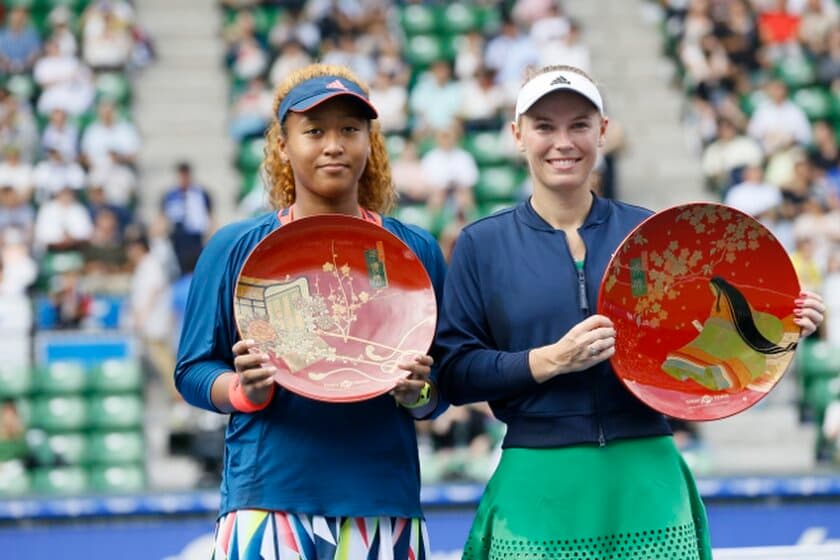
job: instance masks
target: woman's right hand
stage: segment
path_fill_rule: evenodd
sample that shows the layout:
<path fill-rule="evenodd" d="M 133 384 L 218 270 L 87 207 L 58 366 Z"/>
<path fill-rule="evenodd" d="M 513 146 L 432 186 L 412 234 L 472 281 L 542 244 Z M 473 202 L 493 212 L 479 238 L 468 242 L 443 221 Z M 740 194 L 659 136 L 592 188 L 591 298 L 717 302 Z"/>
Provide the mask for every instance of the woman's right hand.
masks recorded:
<path fill-rule="evenodd" d="M 542 383 L 558 375 L 585 370 L 613 356 L 615 352 L 615 340 L 616 332 L 610 319 L 602 315 L 592 315 L 576 325 L 555 343 L 532 350 L 529 354 L 529 363 L 532 374 L 537 382 Z"/>
<path fill-rule="evenodd" d="M 258 405 L 264 403 L 271 395 L 271 389 L 275 382 L 273 376 L 278 369 L 269 362 L 269 357 L 257 348 L 255 341 L 247 339 L 238 341 L 232 348 L 235 357 L 234 362 L 235 372 L 239 377 L 242 389 L 249 401 Z"/>

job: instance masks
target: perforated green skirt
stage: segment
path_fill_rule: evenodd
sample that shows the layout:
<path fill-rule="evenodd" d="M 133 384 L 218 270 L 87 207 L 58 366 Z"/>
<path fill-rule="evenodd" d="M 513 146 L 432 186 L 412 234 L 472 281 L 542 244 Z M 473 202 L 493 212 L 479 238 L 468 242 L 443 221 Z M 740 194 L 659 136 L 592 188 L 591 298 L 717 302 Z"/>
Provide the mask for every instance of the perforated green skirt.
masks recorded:
<path fill-rule="evenodd" d="M 600 560 L 712 560 L 705 510 L 690 471 L 669 436 L 611 442 L 603 447 L 584 445 L 550 449 L 506 449 L 485 491 L 464 550 L 463 560 L 595 559 Z"/>

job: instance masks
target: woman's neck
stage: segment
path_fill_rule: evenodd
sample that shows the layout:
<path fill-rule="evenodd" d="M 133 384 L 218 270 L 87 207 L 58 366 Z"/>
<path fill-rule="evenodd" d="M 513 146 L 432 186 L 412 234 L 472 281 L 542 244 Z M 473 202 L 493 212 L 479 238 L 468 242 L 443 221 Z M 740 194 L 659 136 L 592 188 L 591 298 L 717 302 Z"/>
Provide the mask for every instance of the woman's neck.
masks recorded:
<path fill-rule="evenodd" d="M 298 195 L 292 207 L 293 213 L 295 218 L 300 218 L 320 214 L 330 213 L 333 214 L 343 214 L 353 216 L 360 216 L 359 204 L 355 196 L 346 198 L 346 200 L 325 199 L 320 197 L 302 196 Z"/>
<path fill-rule="evenodd" d="M 589 189 L 580 188 L 570 192 L 562 193 L 536 188 L 532 196 L 531 203 L 536 213 L 554 228 L 567 231 L 576 230 L 584 223 L 593 203 L 593 198 Z"/>

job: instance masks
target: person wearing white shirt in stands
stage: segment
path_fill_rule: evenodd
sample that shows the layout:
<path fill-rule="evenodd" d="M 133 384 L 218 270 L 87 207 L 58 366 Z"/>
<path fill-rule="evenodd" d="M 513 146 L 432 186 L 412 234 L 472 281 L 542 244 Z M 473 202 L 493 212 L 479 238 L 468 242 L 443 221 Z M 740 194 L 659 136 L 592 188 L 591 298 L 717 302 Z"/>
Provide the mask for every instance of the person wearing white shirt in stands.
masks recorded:
<path fill-rule="evenodd" d="M 781 80 L 771 80 L 766 87 L 768 97 L 760 102 L 750 120 L 747 130 L 748 134 L 761 142 L 766 154 L 769 155 L 787 146 L 792 142 L 808 146 L 811 140 L 811 127 L 805 112 L 788 98 L 788 91 L 786 86 Z"/>
<path fill-rule="evenodd" d="M 31 165 L 21 159 L 21 154 L 19 148 L 14 145 L 10 144 L 5 147 L 3 160 L 0 163 L 0 185 L 13 187 L 20 197 L 27 200 L 31 197 L 33 185 L 33 169 Z"/>
<path fill-rule="evenodd" d="M 39 208 L 36 219 L 34 238 L 34 243 L 37 248 L 43 250 L 63 250 L 80 248 L 90 237 L 93 231 L 93 225 L 88 211 L 77 199 L 74 190 L 67 185 L 57 193 L 53 199 L 45 203 Z"/>
<path fill-rule="evenodd" d="M 57 150 L 65 161 L 72 161 L 76 159 L 78 155 L 79 133 L 78 127 L 67 120 L 67 113 L 60 109 L 55 109 L 50 114 L 49 121 L 42 134 L 41 141 L 41 146 L 50 146 Z"/>
<path fill-rule="evenodd" d="M 725 196 L 724 203 L 757 218 L 762 218 L 765 213 L 775 209 L 782 203 L 782 194 L 778 187 L 763 180 L 763 170 L 760 164 L 746 166 L 743 171 L 743 181 L 731 187 Z"/>
<path fill-rule="evenodd" d="M 117 156 L 121 163 L 133 164 L 140 148 L 140 138 L 135 127 L 131 122 L 117 120 L 114 104 L 107 102 L 101 102 L 98 108 L 98 119 L 89 125 L 82 136 L 81 148 L 82 154 L 89 165 L 93 166 L 103 163 L 109 163 L 113 155 Z"/>
<path fill-rule="evenodd" d="M 471 154 L 458 146 L 459 131 L 457 125 L 453 125 L 448 128 L 439 131 L 436 135 L 436 147 L 422 157 L 422 166 L 425 177 L 434 190 L 429 199 L 429 207 L 442 207 L 451 196 L 457 210 L 465 210 L 474 207 L 473 188 L 478 181 L 479 171 L 475 160 Z"/>

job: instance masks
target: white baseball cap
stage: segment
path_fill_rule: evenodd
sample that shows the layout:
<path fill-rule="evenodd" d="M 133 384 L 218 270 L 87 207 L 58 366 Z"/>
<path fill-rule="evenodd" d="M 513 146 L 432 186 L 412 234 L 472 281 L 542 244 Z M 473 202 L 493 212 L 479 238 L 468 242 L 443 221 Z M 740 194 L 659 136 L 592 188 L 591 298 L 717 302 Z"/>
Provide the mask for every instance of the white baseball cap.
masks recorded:
<path fill-rule="evenodd" d="M 581 95 L 593 103 L 601 115 L 604 114 L 602 97 L 594 83 L 584 76 L 576 72 L 567 70 L 554 70 L 539 74 L 526 83 L 519 92 L 516 103 L 515 116 L 516 121 L 540 99 L 549 93 L 556 91 L 572 91 Z"/>

